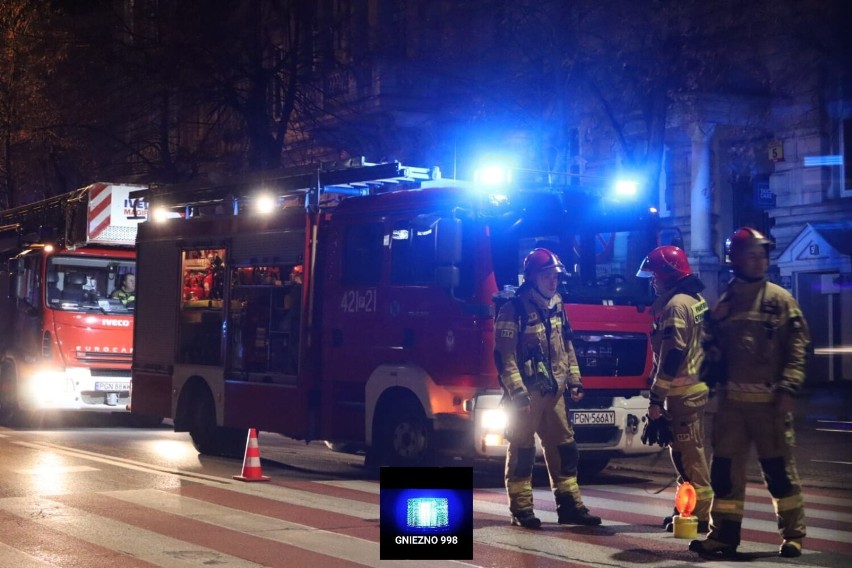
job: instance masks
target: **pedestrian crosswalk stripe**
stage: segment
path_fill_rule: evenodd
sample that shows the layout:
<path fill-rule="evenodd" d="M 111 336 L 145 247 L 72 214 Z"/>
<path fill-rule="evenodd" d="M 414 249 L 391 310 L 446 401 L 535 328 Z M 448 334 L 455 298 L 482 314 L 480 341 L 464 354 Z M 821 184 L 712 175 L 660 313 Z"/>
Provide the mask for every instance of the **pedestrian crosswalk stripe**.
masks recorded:
<path fill-rule="evenodd" d="M 27 497 L 0 500 L 0 508 L 28 520 L 41 529 L 47 528 L 96 545 L 108 545 L 131 557 L 164 567 L 185 567 L 191 565 L 207 565 L 221 567 L 262 568 L 260 564 L 251 563 L 239 558 L 140 528 L 99 515 L 75 509 L 50 498 Z M 5 561 L 4 566 L 12 566 L 11 562 Z M 15 564 L 16 568 L 22 568 L 26 565 Z M 45 566 L 56 566 L 56 564 L 45 564 Z"/>
<path fill-rule="evenodd" d="M 4 543 L 0 543 L 0 558 L 9 566 L 13 566 L 17 568 L 55 568 L 53 564 L 38 559 L 11 546 Z"/>
<path fill-rule="evenodd" d="M 63 564 L 49 560 L 70 557 L 70 551 L 90 547 L 98 561 L 92 567 L 117 565 L 181 567 L 207 565 L 226 567 L 287 566 L 375 566 L 379 557 L 379 483 L 369 480 L 295 481 L 274 479 L 270 485 L 229 483 L 213 476 L 202 476 L 152 488 L 66 493 L 39 497 L 25 496 L 0 498 L 0 527 L 11 527 L 10 532 L 0 531 L 0 551 L 5 565 L 26 568 Z M 499 487 L 474 490 L 474 561 L 382 562 L 382 566 L 442 567 L 532 565 L 539 567 L 598 565 L 604 561 L 621 565 L 654 563 L 655 568 L 692 564 L 697 558 L 687 549 L 688 541 L 661 530 L 660 518 L 670 512 L 674 489 L 658 494 L 643 493 L 637 486 L 587 486 L 582 489 L 587 506 L 605 519 L 602 527 L 559 526 L 552 495 L 547 487 L 534 489 L 537 515 L 545 522 L 542 531 L 529 531 L 509 526 L 505 490 Z M 852 554 L 852 544 L 847 543 L 852 521 L 840 498 L 832 500 L 824 491 L 815 503 L 806 505 L 809 524 L 804 557 L 822 552 Z M 740 551 L 758 555 L 773 554 L 780 541 L 768 495 L 762 487 L 763 495 L 748 502 Z M 5 553 L 21 562 L 7 563 Z M 145 471 L 141 465 L 133 463 L 126 466 Z M 22 528 L 15 532 L 13 517 Z"/>

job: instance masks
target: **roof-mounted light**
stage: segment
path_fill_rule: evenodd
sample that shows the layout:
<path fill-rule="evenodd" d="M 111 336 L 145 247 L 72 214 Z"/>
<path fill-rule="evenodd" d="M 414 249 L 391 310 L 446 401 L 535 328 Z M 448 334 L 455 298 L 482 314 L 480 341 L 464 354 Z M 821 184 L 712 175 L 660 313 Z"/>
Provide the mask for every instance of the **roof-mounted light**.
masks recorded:
<path fill-rule="evenodd" d="M 274 196 L 268 193 L 261 193 L 256 196 L 253 207 L 255 212 L 262 215 L 268 215 L 277 209 L 277 201 Z"/>
<path fill-rule="evenodd" d="M 181 217 L 180 213 L 176 212 L 170 211 L 164 207 L 155 207 L 152 212 L 152 218 L 156 223 L 160 223 L 164 222 L 169 219 L 179 218 Z"/>
<path fill-rule="evenodd" d="M 494 164 L 489 164 L 477 169 L 474 174 L 474 182 L 489 186 L 506 185 L 512 182 L 512 173 L 511 169 L 505 166 Z"/>
<path fill-rule="evenodd" d="M 632 199 L 636 197 L 639 189 L 639 185 L 637 181 L 632 179 L 625 179 L 617 179 L 614 186 L 614 197 L 624 199 Z"/>

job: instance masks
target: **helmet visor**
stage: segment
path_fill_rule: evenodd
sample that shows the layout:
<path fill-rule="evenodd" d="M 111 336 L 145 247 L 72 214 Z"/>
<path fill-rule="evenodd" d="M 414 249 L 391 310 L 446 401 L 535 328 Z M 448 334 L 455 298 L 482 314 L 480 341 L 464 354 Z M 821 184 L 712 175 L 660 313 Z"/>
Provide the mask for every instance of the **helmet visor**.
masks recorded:
<path fill-rule="evenodd" d="M 636 274 L 637 277 L 646 278 L 650 278 L 655 274 L 650 269 L 650 262 L 649 257 L 645 257 L 638 270 Z"/>

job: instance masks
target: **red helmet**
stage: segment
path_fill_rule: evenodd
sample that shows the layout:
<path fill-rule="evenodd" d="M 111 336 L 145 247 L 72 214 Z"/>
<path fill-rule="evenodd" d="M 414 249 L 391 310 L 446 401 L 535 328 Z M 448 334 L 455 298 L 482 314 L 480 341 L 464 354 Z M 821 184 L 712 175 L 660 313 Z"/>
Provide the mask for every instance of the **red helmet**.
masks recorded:
<path fill-rule="evenodd" d="M 635 276 L 647 278 L 654 276 L 659 284 L 667 287 L 692 274 L 686 253 L 678 247 L 670 245 L 655 248 L 642 262 Z"/>
<path fill-rule="evenodd" d="M 536 248 L 525 257 L 523 265 L 524 278 L 531 278 L 540 271 L 555 267 L 558 272 L 564 272 L 565 268 L 561 261 L 554 253 L 547 249 L 543 248 Z"/>
<path fill-rule="evenodd" d="M 726 246 L 725 250 L 727 258 L 730 261 L 733 255 L 742 251 L 755 244 L 762 245 L 766 248 L 768 254 L 774 243 L 759 231 L 751 227 L 741 227 L 734 232 L 726 241 Z"/>

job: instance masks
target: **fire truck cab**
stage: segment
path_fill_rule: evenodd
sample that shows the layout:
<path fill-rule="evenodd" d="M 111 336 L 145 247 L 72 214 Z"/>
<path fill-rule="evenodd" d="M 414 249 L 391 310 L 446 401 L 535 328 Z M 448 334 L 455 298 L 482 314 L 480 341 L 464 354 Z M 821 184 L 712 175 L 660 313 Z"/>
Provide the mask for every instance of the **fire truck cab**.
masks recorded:
<path fill-rule="evenodd" d="M 615 215 L 601 200 L 563 188 L 543 187 L 498 194 L 392 163 L 327 170 L 322 168 L 212 187 L 154 186 L 147 195 L 153 218 L 140 226 L 137 242 L 140 279 L 133 371 L 133 412 L 174 418 L 176 431 L 188 431 L 201 453 L 239 453 L 248 427 L 306 440 L 321 440 L 366 449 L 368 462 L 413 465 L 427 463 L 437 452 L 478 458 L 505 456 L 505 418 L 500 407 L 501 392 L 493 357 L 495 302 L 518 286 L 523 256 L 537 245 L 554 249 L 570 268 L 563 290 L 586 389 L 586 400 L 571 409 L 583 458 L 601 468 L 611 456 L 647 454 L 656 451 L 640 443 L 637 428 L 647 406 L 648 377 L 651 371 L 649 293 L 647 283 L 631 278 L 643 256 L 657 244 L 656 216 L 649 208 L 624 208 Z"/>
<path fill-rule="evenodd" d="M 0 337 L 0 420 L 6 421 L 47 411 L 70 410 L 127 413 L 129 389 L 134 302 L 114 298 L 128 274 L 135 276 L 135 228 L 145 215 L 144 205 L 130 202 L 128 197 L 130 190 L 144 190 L 143 186 L 97 183 L 71 193 L 0 212 L 0 243 L 6 270 L 0 281 L 0 302 L 4 317 Z"/>

